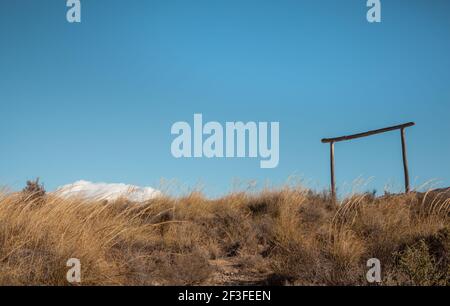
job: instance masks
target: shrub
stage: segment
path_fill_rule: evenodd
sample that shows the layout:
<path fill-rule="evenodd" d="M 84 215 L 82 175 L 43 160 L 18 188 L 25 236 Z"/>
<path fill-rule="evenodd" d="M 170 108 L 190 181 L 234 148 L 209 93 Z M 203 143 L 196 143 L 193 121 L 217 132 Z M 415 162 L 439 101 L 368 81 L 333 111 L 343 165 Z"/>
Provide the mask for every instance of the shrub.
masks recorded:
<path fill-rule="evenodd" d="M 422 239 L 416 245 L 408 247 L 406 250 L 399 254 L 399 262 L 398 266 L 399 272 L 403 274 L 406 278 L 407 283 L 413 285 L 423 286 L 446 285 L 448 281 L 448 267 L 444 270 L 439 269 L 439 265 L 435 258 L 430 254 L 429 249 L 424 239 Z"/>
<path fill-rule="evenodd" d="M 36 202 L 42 201 L 46 193 L 45 189 L 43 185 L 39 183 L 39 178 L 34 179 L 36 180 L 29 180 L 26 182 L 26 186 L 23 188 L 22 192 L 24 195 L 25 201 Z"/>

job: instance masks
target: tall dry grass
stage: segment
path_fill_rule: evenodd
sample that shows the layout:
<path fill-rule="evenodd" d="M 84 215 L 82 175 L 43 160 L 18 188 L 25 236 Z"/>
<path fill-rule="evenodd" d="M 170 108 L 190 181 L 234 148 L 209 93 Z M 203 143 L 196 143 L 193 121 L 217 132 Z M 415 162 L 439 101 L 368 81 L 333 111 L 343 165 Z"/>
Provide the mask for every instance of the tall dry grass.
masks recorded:
<path fill-rule="evenodd" d="M 119 201 L 111 203 L 78 199 L 63 199 L 53 195 L 0 192 L 0 285 L 66 285 L 66 263 L 69 258 L 78 258 L 82 263 L 82 285 L 185 285 L 208 284 L 325 285 L 366 285 L 366 263 L 369 258 L 379 258 L 382 264 L 382 285 L 450 285 L 450 225 L 449 221 L 450 205 L 447 195 L 434 193 L 387 196 L 378 198 L 368 194 L 353 196 L 336 205 L 327 196 L 300 188 L 287 188 L 280 190 L 267 190 L 258 194 L 246 193 L 234 193 L 217 200 L 209 200 L 197 192 L 182 198 L 161 197 L 145 203 L 136 204 Z"/>

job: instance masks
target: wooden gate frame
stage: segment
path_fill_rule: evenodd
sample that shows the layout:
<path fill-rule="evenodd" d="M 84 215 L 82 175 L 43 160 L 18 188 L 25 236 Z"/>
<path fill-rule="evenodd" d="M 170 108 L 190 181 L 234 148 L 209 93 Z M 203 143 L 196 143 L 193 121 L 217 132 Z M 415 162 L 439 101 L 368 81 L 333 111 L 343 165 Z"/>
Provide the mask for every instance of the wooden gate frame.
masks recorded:
<path fill-rule="evenodd" d="M 336 197 L 335 182 L 334 159 L 334 143 L 344 141 L 365 137 L 373 135 L 387 132 L 400 129 L 401 133 L 401 137 L 402 151 L 404 174 L 405 186 L 405 192 L 408 193 L 410 192 L 409 176 L 408 170 L 408 166 L 406 150 L 405 128 L 413 126 L 416 124 L 413 122 L 409 122 L 404 124 L 384 128 L 351 135 L 332 138 L 325 138 L 320 141 L 323 143 L 330 143 L 330 159 L 331 181 L 331 194 L 333 199 L 337 198 Z"/>

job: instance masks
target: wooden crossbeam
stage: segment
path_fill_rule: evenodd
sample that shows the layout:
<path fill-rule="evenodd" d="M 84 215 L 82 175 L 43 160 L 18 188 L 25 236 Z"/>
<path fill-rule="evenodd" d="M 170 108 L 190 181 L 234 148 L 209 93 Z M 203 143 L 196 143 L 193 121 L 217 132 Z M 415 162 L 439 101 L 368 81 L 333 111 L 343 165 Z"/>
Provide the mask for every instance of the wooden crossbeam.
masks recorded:
<path fill-rule="evenodd" d="M 407 128 L 408 127 L 414 126 L 416 124 L 413 122 L 409 122 L 404 124 L 403 124 L 384 128 L 365 132 L 351 135 L 347 136 L 343 136 L 334 138 L 325 138 L 321 140 L 323 144 L 324 143 L 338 142 L 350 140 L 358 138 L 365 137 L 390 131 Z"/>

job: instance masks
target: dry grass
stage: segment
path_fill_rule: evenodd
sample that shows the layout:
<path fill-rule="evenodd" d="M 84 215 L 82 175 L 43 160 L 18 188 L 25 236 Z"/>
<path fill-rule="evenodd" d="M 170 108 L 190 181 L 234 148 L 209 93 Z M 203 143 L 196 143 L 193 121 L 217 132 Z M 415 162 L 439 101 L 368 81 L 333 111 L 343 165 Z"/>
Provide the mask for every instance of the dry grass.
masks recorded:
<path fill-rule="evenodd" d="M 367 259 L 375 257 L 381 260 L 383 285 L 450 285 L 450 226 L 449 219 L 450 205 L 448 197 L 437 193 L 390 196 L 378 198 L 368 195 L 353 196 L 335 206 L 326 194 L 319 194 L 299 188 L 287 188 L 279 191 L 265 191 L 259 194 L 235 193 L 218 200 L 208 200 L 197 192 L 180 199 L 162 197 L 143 204 L 135 204 L 118 201 L 114 203 L 63 199 L 50 195 L 0 192 L 0 285 L 66 285 L 66 263 L 69 258 L 78 258 L 82 263 L 82 285 L 194 285 L 198 284 L 335 285 L 368 285 L 365 279 Z"/>

